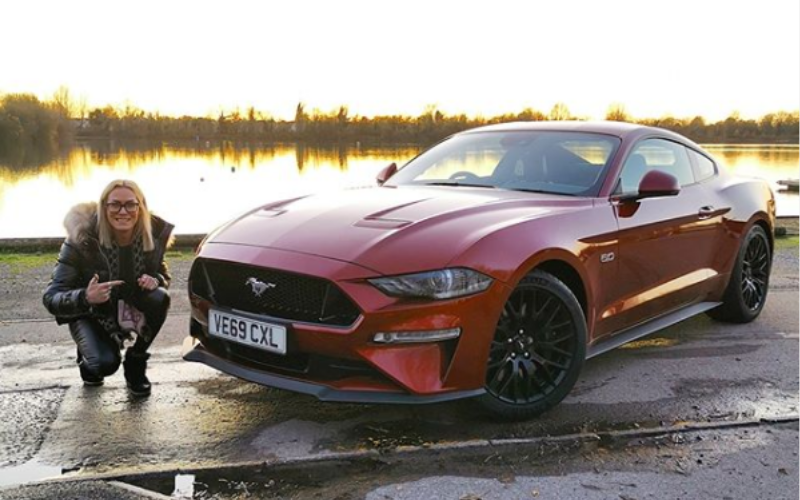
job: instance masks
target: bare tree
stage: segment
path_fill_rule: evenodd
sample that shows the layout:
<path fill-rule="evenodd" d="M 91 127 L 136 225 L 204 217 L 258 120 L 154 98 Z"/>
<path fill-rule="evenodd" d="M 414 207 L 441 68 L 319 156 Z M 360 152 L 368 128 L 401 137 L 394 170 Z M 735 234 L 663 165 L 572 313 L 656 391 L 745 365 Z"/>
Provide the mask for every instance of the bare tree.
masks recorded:
<path fill-rule="evenodd" d="M 76 105 L 72 99 L 70 92 L 67 86 L 61 85 L 55 92 L 53 95 L 52 101 L 54 109 L 64 118 L 73 118 L 76 114 Z"/>
<path fill-rule="evenodd" d="M 559 121 L 569 120 L 572 118 L 571 114 L 567 105 L 562 102 L 557 102 L 553 107 L 550 112 L 549 119 Z"/>
<path fill-rule="evenodd" d="M 80 119 L 85 121 L 88 117 L 89 109 L 86 96 L 81 96 L 76 103 L 75 108 L 76 116 Z"/>
<path fill-rule="evenodd" d="M 628 114 L 624 105 L 620 103 L 612 103 L 609 107 L 604 118 L 609 121 L 615 121 L 626 122 L 631 121 L 631 116 Z"/>

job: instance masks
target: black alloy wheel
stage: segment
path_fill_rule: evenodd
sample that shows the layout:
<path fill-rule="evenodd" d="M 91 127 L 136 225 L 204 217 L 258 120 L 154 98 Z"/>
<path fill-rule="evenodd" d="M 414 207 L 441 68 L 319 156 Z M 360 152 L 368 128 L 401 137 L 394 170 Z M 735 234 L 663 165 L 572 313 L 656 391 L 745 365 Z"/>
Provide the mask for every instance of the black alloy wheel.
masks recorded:
<path fill-rule="evenodd" d="M 760 225 L 753 225 L 744 237 L 731 273 L 729 282 L 722 299 L 722 304 L 718 307 L 709 311 L 708 315 L 717 320 L 738 323 L 747 323 L 757 318 L 765 305 L 769 288 L 769 280 L 771 268 L 771 246 L 766 232 Z"/>
<path fill-rule="evenodd" d="M 490 348 L 486 374 L 486 393 L 481 399 L 482 405 L 495 415 L 511 419 L 531 418 L 547 410 L 562 400 L 572 388 L 584 363 L 586 344 L 586 327 L 581 307 L 571 290 L 553 275 L 537 270 L 522 280 L 504 305 Z"/>
<path fill-rule="evenodd" d="M 761 308 L 766 298 L 770 259 L 768 244 L 765 238 L 755 237 L 750 239 L 747 245 L 744 256 L 741 274 L 741 292 L 744 303 L 750 310 L 754 311 Z"/>

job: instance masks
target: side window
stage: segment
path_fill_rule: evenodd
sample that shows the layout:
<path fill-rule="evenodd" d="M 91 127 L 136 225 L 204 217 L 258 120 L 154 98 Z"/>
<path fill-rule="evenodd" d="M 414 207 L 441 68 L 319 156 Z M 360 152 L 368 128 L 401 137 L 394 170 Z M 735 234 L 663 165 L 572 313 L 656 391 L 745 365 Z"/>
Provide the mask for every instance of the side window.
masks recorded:
<path fill-rule="evenodd" d="M 716 168 L 714 162 L 707 157 L 701 154 L 691 150 L 689 150 L 689 155 L 693 158 L 695 165 L 695 177 L 698 182 L 711 178 L 716 174 Z"/>
<path fill-rule="evenodd" d="M 647 139 L 636 145 L 626 160 L 622 170 L 618 192 L 625 193 L 637 193 L 639 183 L 646 173 L 651 170 L 660 170 L 675 176 L 682 187 L 695 182 L 693 173 L 686 148 L 679 144 L 660 139 Z"/>

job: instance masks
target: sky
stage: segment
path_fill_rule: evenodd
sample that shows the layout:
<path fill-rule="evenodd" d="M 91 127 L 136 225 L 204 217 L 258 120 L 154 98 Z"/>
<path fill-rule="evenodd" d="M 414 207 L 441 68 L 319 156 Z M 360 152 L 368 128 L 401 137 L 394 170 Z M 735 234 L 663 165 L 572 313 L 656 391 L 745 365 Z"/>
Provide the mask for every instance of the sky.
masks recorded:
<path fill-rule="evenodd" d="M 758 117 L 771 111 L 800 109 L 800 3 L 796 0 L 685 0 L 433 1 L 273 0 L 269 1 L 27 0 L 0 3 L 2 59 L 0 63 L 0 93 L 31 92 L 47 100 L 62 84 L 91 107 L 128 104 L 169 115 L 215 116 L 219 111 L 252 106 L 277 118 L 292 119 L 298 101 L 327 112 L 345 104 L 353 115 L 420 114 L 431 104 L 445 113 L 490 116 L 531 107 L 546 112 L 563 101 L 576 116 L 601 120 L 611 103 L 621 103 L 633 117 L 696 116 L 718 121 L 736 110 L 743 117 Z"/>

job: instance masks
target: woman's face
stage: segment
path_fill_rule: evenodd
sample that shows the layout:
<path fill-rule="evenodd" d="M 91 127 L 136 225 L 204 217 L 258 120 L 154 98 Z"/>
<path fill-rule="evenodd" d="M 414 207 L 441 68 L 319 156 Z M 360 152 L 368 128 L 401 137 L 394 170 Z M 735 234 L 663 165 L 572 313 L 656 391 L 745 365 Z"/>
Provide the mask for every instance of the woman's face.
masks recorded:
<path fill-rule="evenodd" d="M 110 224 L 115 233 L 130 233 L 134 228 L 139 216 L 139 203 L 133 191 L 124 187 L 117 187 L 110 192 L 105 203 L 106 214 Z"/>

